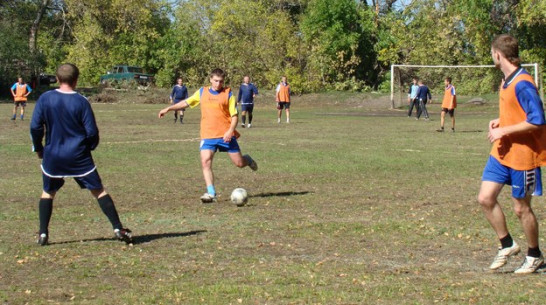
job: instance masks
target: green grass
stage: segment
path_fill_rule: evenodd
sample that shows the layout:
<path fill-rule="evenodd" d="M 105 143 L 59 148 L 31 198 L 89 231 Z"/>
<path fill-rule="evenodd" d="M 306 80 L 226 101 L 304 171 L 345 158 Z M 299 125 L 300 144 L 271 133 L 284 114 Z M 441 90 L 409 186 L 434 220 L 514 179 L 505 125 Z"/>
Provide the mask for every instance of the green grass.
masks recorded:
<path fill-rule="evenodd" d="M 497 115 L 494 102 L 479 106 L 461 103 L 457 111 L 457 133 L 435 133 L 439 123 L 439 104 L 431 105 L 432 122 L 409 120 L 402 111 L 388 110 L 388 101 L 383 96 L 327 93 L 296 97 L 292 107 L 292 124 L 277 124 L 273 101 L 266 95 L 258 100 L 252 129 L 241 129 L 240 148 L 259 162 L 259 172 L 235 168 L 224 154 L 218 154 L 213 162 L 220 202 L 203 206 L 198 199 L 205 190 L 198 156 L 199 110 L 188 110 L 184 125 L 173 125 L 170 113 L 163 121 L 155 118 L 162 104 L 93 104 L 101 134 L 101 143 L 93 155 L 100 173 L 120 212 L 123 222 L 135 232 L 137 244 L 130 247 L 113 240 L 110 225 L 90 195 L 69 180 L 55 199 L 49 247 L 37 247 L 34 236 L 38 226 L 36 205 L 42 188 L 39 161 L 31 151 L 28 127 L 33 104 L 28 105 L 27 121 L 9 121 L 11 104 L 0 104 L 0 112 L 6 115 L 0 123 L 0 225 L 0 304 L 431 304 L 435 303 L 538 304 L 546 297 L 544 273 L 522 276 L 510 274 L 523 259 L 521 255 L 496 274 L 485 271 L 496 252 L 497 242 L 475 199 L 480 185 L 480 176 L 490 148 L 485 132 L 488 121 Z M 513 237 L 525 246 L 525 240 L 519 222 L 511 211 L 509 187 L 500 196 Z M 251 194 L 249 205 L 239 208 L 229 202 L 230 190 L 242 186 Z M 545 211 L 543 198 L 535 198 L 534 204 L 544 245 Z"/>

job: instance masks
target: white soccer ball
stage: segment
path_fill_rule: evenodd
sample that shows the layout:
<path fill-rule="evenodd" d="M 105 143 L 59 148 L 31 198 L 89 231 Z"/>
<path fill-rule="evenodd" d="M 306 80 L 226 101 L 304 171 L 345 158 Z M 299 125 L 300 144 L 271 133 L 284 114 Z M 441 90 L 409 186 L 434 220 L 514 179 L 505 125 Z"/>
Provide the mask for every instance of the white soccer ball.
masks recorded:
<path fill-rule="evenodd" d="M 238 206 L 242 206 L 246 204 L 248 200 L 248 195 L 246 190 L 242 188 L 237 188 L 233 190 L 231 194 L 231 201 Z"/>

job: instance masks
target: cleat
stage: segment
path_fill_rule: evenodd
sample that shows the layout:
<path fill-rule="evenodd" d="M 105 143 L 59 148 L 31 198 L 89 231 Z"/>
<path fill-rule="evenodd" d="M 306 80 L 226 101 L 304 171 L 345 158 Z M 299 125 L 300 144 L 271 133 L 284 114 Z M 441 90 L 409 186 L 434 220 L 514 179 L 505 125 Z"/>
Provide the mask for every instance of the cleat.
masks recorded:
<path fill-rule="evenodd" d="M 184 124 L 182 119 L 180 119 L 180 124 Z"/>
<path fill-rule="evenodd" d="M 277 123 L 280 124 L 280 118 L 278 118 Z"/>
<path fill-rule="evenodd" d="M 514 244 L 510 247 L 504 248 L 503 249 L 499 248 L 499 250 L 491 265 L 490 264 L 489 269 L 494 270 L 496 270 L 503 266 L 507 263 L 509 257 L 512 256 L 517 255 L 520 251 L 520 246 L 515 242 L 512 243 Z"/>
<path fill-rule="evenodd" d="M 247 128 L 251 128 L 252 125 L 249 123 L 247 126 Z"/>
<path fill-rule="evenodd" d="M 243 156 L 243 158 L 247 161 L 248 165 L 253 171 L 257 171 L 258 170 L 258 166 L 256 162 L 248 154 Z"/>
<path fill-rule="evenodd" d="M 41 233 L 39 237 L 37 242 L 40 246 L 44 246 L 48 245 L 48 238 L 47 234 L 43 233 Z"/>
<path fill-rule="evenodd" d="M 453 132 L 455 132 L 455 129 L 453 128 L 450 130 Z"/>
<path fill-rule="evenodd" d="M 438 132 L 444 132 L 444 129 L 442 128 L 440 129 L 435 130 Z"/>
<path fill-rule="evenodd" d="M 245 128 L 245 124 L 244 123 L 240 125 L 242 126 L 240 127 Z"/>
<path fill-rule="evenodd" d="M 217 201 L 217 197 L 214 195 L 208 193 L 204 193 L 200 198 L 201 202 L 204 203 L 212 203 Z"/>
<path fill-rule="evenodd" d="M 127 228 L 124 228 L 120 229 L 115 229 L 114 232 L 115 236 L 118 240 L 123 241 L 127 244 L 132 244 L 133 242 L 132 235 L 132 231 Z"/>
<path fill-rule="evenodd" d="M 15 121 L 17 119 L 14 117 L 12 117 L 11 120 Z"/>
<path fill-rule="evenodd" d="M 519 274 L 527 274 L 535 272 L 537 269 L 541 267 L 544 262 L 544 259 L 541 253 L 540 257 L 536 257 L 526 256 L 524 261 L 520 267 L 514 271 L 514 273 Z"/>

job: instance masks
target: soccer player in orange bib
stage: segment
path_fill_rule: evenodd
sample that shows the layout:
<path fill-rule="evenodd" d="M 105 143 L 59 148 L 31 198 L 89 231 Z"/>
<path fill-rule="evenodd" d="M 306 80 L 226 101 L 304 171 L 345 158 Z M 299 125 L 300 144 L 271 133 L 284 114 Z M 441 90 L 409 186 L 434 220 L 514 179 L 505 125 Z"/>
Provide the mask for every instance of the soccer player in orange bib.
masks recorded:
<path fill-rule="evenodd" d="M 207 188 L 207 192 L 200 198 L 203 203 L 208 203 L 215 202 L 217 198 L 214 183 L 214 177 L 212 169 L 212 163 L 215 152 L 218 151 L 227 152 L 231 160 L 236 166 L 241 168 L 248 166 L 255 171 L 258 169 L 257 163 L 248 155 L 242 155 L 239 147 L 237 141 L 239 134 L 236 130 L 238 122 L 238 113 L 235 99 L 230 88 L 224 86 L 225 72 L 220 69 L 214 69 L 210 75 L 211 87 L 202 87 L 187 99 L 178 103 L 165 108 L 159 112 L 158 117 L 161 118 L 169 111 L 176 111 L 190 107 L 195 107 L 201 104 L 201 125 L 200 134 L 201 138 L 200 149 L 201 164 L 205 181 Z"/>
<path fill-rule="evenodd" d="M 531 197 L 542 195 L 541 166 L 546 165 L 546 122 L 542 103 L 533 79 L 520 65 L 518 43 L 515 38 L 506 34 L 496 36 L 492 43 L 491 52 L 495 66 L 503 72 L 504 78 L 501 84 L 499 94 L 499 118 L 489 122 L 489 129 L 488 138 L 493 145 L 489 158 L 483 172 L 482 181 L 478 199 L 486 217 L 500 239 L 501 247 L 489 268 L 494 271 L 505 265 L 510 257 L 520 253 L 520 246 L 514 241 L 509 233 L 504 214 L 498 202 L 498 197 L 505 183 L 512 186 L 512 199 L 515 213 L 520 220 L 527 242 L 528 249 L 524 261 L 515 273 L 522 274 L 535 272 L 543 263 L 544 259 L 539 247 L 538 228 L 538 223 L 531 206 Z"/>
<path fill-rule="evenodd" d="M 276 96 L 278 120 L 277 121 L 279 124 L 281 121 L 281 117 L 283 108 L 285 109 L 286 115 L 286 123 L 290 123 L 290 97 L 291 93 L 290 86 L 287 82 L 286 76 L 282 76 L 281 81 L 278 85 L 276 89 Z"/>
<path fill-rule="evenodd" d="M 11 88 L 11 92 L 14 98 L 14 102 L 13 115 L 11 120 L 16 120 L 17 108 L 21 105 L 20 118 L 22 120 L 24 120 L 24 112 L 26 105 L 28 95 L 32 92 L 31 88 L 28 84 L 24 83 L 22 77 L 18 77 L 18 82 L 14 84 Z"/>
<path fill-rule="evenodd" d="M 441 118 L 441 127 L 436 131 L 443 132 L 444 130 L 445 116 L 447 112 L 452 120 L 452 132 L 456 131 L 455 130 L 455 109 L 457 105 L 456 94 L 455 88 L 452 84 L 452 80 L 451 77 L 445 77 L 445 89 L 444 96 L 441 107 L 442 107 Z"/>

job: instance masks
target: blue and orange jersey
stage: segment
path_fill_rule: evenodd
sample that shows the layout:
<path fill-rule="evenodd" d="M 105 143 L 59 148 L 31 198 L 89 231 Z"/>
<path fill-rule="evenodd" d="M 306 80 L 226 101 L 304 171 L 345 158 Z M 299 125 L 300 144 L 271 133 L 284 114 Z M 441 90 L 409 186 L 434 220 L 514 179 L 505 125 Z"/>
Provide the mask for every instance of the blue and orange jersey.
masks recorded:
<path fill-rule="evenodd" d="M 14 98 L 15 102 L 26 101 L 27 101 L 27 97 L 25 95 L 28 93 L 32 92 L 32 91 L 31 87 L 27 84 L 19 84 L 18 82 L 12 85 L 11 90 L 15 91 L 15 96 Z"/>
<path fill-rule="evenodd" d="M 209 87 L 202 87 L 186 100 L 189 106 L 193 108 L 201 104 L 201 129 L 200 134 L 202 139 L 222 138 L 231 125 L 232 116 L 233 117 L 238 115 L 235 99 L 230 88 L 224 88 L 220 91 L 216 91 Z M 238 131 L 235 131 L 235 136 L 239 137 Z"/>
<path fill-rule="evenodd" d="M 450 84 L 445 87 L 444 95 L 441 108 L 451 109 L 455 109 L 457 105 L 456 100 L 456 92 L 455 87 L 451 84 Z"/>
<path fill-rule="evenodd" d="M 289 103 L 290 101 L 290 96 L 291 92 L 290 90 L 290 86 L 288 83 L 284 83 L 283 82 L 279 83 L 276 89 L 276 101 L 279 102 L 285 102 Z"/>
<path fill-rule="evenodd" d="M 501 86 L 499 94 L 499 126 L 501 127 L 514 125 L 525 121 L 534 125 L 540 126 L 540 128 L 530 132 L 514 134 L 505 136 L 494 142 L 491 152 L 491 155 L 495 158 L 502 164 L 516 170 L 528 170 L 546 165 L 546 121 L 542 102 L 539 96 L 537 88 L 532 77 L 524 69 L 520 67 L 511 75 L 507 78 Z"/>

